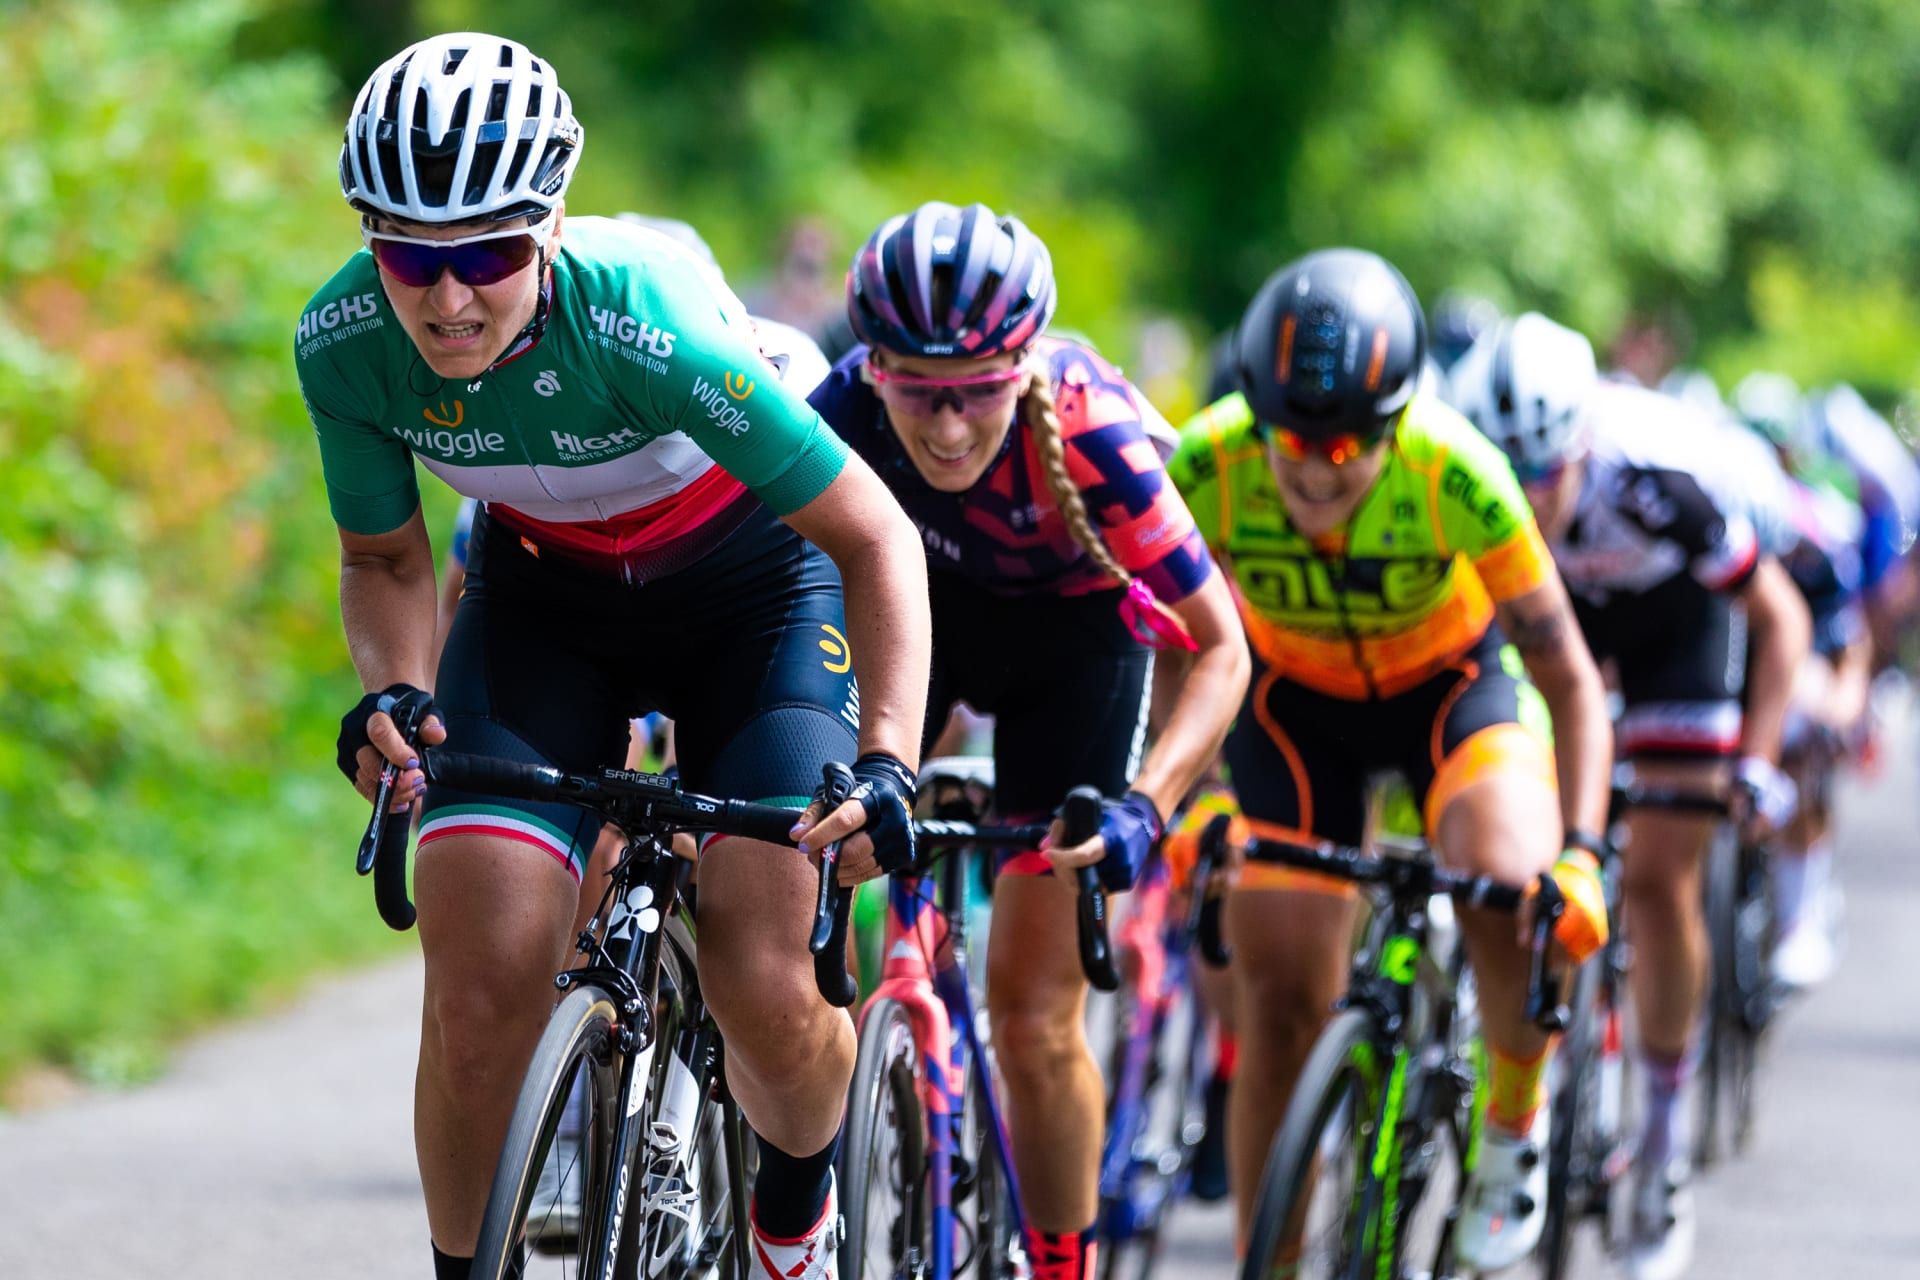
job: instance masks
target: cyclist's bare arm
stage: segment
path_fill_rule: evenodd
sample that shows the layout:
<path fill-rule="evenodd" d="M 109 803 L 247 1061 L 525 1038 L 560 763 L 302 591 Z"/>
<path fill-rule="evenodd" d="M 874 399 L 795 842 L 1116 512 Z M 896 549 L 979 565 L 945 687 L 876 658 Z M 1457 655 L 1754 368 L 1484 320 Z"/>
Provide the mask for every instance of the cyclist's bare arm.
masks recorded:
<path fill-rule="evenodd" d="M 928 598 L 925 554 L 917 531 L 885 486 L 857 455 L 851 455 L 835 480 L 812 501 L 784 518 L 787 524 L 826 553 L 839 569 L 843 584 L 848 643 L 860 691 L 860 753 L 887 752 L 911 768 L 917 768 L 930 664 L 932 626 Z M 866 820 L 863 807 L 851 801 L 801 835 L 810 849 L 850 835 Z M 841 851 L 843 875 L 856 878 L 873 868 L 869 841 L 856 836 Z"/>
<path fill-rule="evenodd" d="M 1542 586 L 1497 606 L 1501 627 L 1520 655 L 1534 684 L 1538 687 L 1552 715 L 1556 764 L 1564 820 L 1570 828 L 1596 833 L 1605 830 L 1613 749 L 1612 733 L 1606 711 L 1603 682 L 1581 632 L 1562 580 L 1553 573 Z"/>
<path fill-rule="evenodd" d="M 437 605 L 432 548 L 421 511 L 417 507 L 409 522 L 385 534 L 363 535 L 339 529 L 342 550 L 340 595 L 344 630 L 363 689 L 381 690 L 399 682 L 430 689 L 432 681 L 430 663 L 436 628 Z M 369 737 L 382 755 L 402 766 L 414 755 L 385 714 L 376 712 L 368 726 Z M 373 799 L 372 775 L 378 770 L 369 753 L 363 752 L 359 789 Z M 402 776 L 397 794 L 410 795 L 425 779 L 416 767 Z M 422 735 L 428 745 L 444 740 L 444 728 L 433 720 Z"/>
<path fill-rule="evenodd" d="M 1746 608 L 1751 646 L 1740 751 L 1743 756 L 1756 756 L 1774 763 L 1779 759 L 1783 728 L 1797 671 L 1810 650 L 1812 625 L 1808 608 L 1783 567 L 1772 556 L 1763 556 L 1739 596 Z"/>

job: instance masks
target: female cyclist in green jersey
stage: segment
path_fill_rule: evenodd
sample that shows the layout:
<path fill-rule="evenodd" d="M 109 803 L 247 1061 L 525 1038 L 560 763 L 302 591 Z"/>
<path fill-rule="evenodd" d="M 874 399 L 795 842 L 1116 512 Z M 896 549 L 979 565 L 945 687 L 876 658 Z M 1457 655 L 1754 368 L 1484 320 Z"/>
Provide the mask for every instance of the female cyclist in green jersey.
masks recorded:
<path fill-rule="evenodd" d="M 1600 678 L 1574 623 L 1568 599 L 1503 456 L 1418 384 L 1425 348 L 1424 320 L 1411 288 L 1392 266 L 1369 252 L 1332 250 L 1309 255 L 1276 273 L 1254 299 L 1237 330 L 1233 368 L 1239 389 L 1188 424 L 1170 469 L 1204 535 L 1233 578 L 1255 660 L 1253 687 L 1224 749 L 1241 807 L 1256 835 L 1360 843 L 1370 774 L 1398 768 L 1413 786 L 1438 855 L 1453 867 L 1523 884 L 1550 868 L 1570 901 L 1558 935 L 1575 957 L 1597 948 L 1607 926 L 1594 861 L 1576 845 L 1595 843 L 1605 818 L 1610 741 Z M 1346 978 L 1353 898 L 1326 880 L 1255 863 L 1246 867 L 1227 908 L 1241 1056 L 1230 1100 L 1229 1161 L 1244 1241 L 1263 1161 L 1303 1061 Z M 1455 1240 L 1470 1265 L 1489 1271 L 1523 1258 L 1539 1236 L 1545 1201 L 1544 1035 L 1522 1016 L 1528 959 L 1512 919 L 1463 910 L 1461 926 L 1480 987 L 1480 1008 L 1492 1061 L 1489 1124 Z M 1525 709 L 1532 692 L 1502 650 L 1510 639 L 1552 713 L 1556 749 Z"/>
<path fill-rule="evenodd" d="M 563 199 L 582 136 L 551 68 L 515 42 L 465 32 L 421 41 L 380 67 L 362 89 L 348 123 L 339 170 L 367 243 L 320 292 L 301 321 L 295 353 L 343 545 L 342 608 L 347 639 L 365 688 L 406 694 L 433 687 L 438 711 L 423 740 L 580 771 L 621 759 L 628 716 L 656 708 L 676 719 L 681 774 L 697 791 L 804 804 L 827 761 L 855 757 L 856 799 L 797 828 L 801 851 L 738 839 L 705 849 L 700 873 L 701 987 L 726 1036 L 728 1082 L 760 1137 L 754 1265 L 793 1280 L 834 1274 L 831 1164 L 855 1047 L 850 1020 L 819 997 L 806 945 L 814 872 L 805 851 L 844 836 L 843 879 L 863 879 L 911 857 L 909 816 L 928 668 L 926 576 L 916 533 L 885 488 L 758 355 L 739 301 L 681 249 L 607 219 L 565 218 Z M 578 810 L 424 788 L 414 753 L 368 696 L 342 721 L 341 766 L 367 795 L 382 759 L 404 768 L 402 794 L 425 800 L 415 887 L 426 977 L 414 1134 L 439 1276 L 466 1275 L 495 1160 L 520 1079 L 550 1010 L 598 823 Z M 481 505 L 472 537 L 467 583 L 436 674 L 427 667 L 435 630 L 433 562 L 413 476 L 416 459 Z"/>

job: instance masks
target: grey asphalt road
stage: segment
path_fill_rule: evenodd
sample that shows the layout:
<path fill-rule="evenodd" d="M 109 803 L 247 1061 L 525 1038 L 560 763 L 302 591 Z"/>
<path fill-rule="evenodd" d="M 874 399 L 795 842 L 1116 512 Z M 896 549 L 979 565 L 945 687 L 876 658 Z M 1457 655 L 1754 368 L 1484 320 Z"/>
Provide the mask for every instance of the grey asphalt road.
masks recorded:
<path fill-rule="evenodd" d="M 418 963 L 407 960 L 321 986 L 287 1013 L 206 1036 L 178 1053 L 164 1079 L 134 1091 L 88 1095 L 43 1110 L 0 1116 L 0 1280 L 126 1280 L 130 1277 L 423 1279 L 431 1274 L 410 1139 L 411 1074 L 417 1034 Z M 1760 1128 L 1751 1154 L 1701 1183 L 1698 1278 L 1756 1280 L 1839 1276 L 1920 1277 L 1920 1211 L 1914 1204 L 1920 1153 L 1920 950 L 1920 765 L 1904 740 L 1876 779 L 1843 783 L 1841 874 L 1847 889 L 1850 947 L 1830 986 L 1791 1012 L 1773 1043 Z M 1186 1209 L 1177 1216 L 1164 1275 L 1209 1280 L 1231 1276 L 1229 1221 L 1221 1209 Z M 1603 1255 L 1589 1247 L 1582 1274 L 1611 1275 Z"/>

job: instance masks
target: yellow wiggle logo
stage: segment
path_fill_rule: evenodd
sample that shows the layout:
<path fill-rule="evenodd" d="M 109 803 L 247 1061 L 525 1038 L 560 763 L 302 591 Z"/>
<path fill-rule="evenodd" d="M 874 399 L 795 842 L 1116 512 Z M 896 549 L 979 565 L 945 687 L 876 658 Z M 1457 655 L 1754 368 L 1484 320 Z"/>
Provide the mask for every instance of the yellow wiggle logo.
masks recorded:
<path fill-rule="evenodd" d="M 751 395 L 756 385 L 754 381 L 741 374 L 727 372 L 724 377 L 725 390 L 732 399 L 743 401 Z"/>
<path fill-rule="evenodd" d="M 837 674 L 849 672 L 851 662 L 850 647 L 841 632 L 830 624 L 822 624 L 822 629 L 831 638 L 818 640 L 819 647 L 829 656 L 823 662 L 824 669 Z"/>
<path fill-rule="evenodd" d="M 423 415 L 429 422 L 444 428 L 455 429 L 461 425 L 464 419 L 464 406 L 462 401 L 455 399 L 451 417 L 441 416 L 447 413 L 446 404 L 443 400 L 439 405 L 440 415 L 436 415 L 432 408 L 422 409 Z"/>

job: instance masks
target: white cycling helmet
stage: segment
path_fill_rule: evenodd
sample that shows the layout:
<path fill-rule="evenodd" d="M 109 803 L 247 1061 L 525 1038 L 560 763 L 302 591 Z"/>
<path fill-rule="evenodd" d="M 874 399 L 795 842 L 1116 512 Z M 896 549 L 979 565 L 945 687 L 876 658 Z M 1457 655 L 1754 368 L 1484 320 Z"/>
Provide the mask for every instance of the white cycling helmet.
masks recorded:
<path fill-rule="evenodd" d="M 1533 311 L 1503 322 L 1479 338 L 1448 376 L 1456 407 L 1507 454 L 1523 479 L 1558 467 L 1585 448 L 1580 412 L 1599 380 L 1593 347 L 1586 337 Z"/>
<path fill-rule="evenodd" d="M 340 163 L 341 190 L 351 205 L 364 213 L 417 223 L 498 222 L 548 211 L 563 195 L 579 158 L 582 132 L 550 66 L 515 41 L 478 33 L 441 34 L 410 46 L 377 69 L 360 90 L 346 128 Z"/>
<path fill-rule="evenodd" d="M 1795 444 L 1802 415 L 1800 390 L 1796 382 L 1783 372 L 1755 371 L 1745 376 L 1734 388 L 1733 403 L 1736 412 L 1747 425 L 1764 436 L 1777 447 L 1789 447 Z"/>

